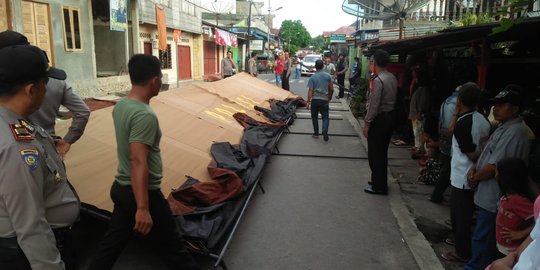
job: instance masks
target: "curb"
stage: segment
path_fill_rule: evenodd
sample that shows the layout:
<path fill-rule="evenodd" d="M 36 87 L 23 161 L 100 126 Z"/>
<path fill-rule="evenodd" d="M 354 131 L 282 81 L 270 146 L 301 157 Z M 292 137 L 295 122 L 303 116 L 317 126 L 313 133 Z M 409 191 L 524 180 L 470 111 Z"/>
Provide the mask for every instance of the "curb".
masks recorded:
<path fill-rule="evenodd" d="M 407 208 L 406 203 L 401 194 L 401 192 L 389 192 L 389 198 L 390 206 L 403 238 L 402 240 L 406 243 L 420 269 L 439 270 L 443 270 L 445 269 L 430 244 L 418 228 L 409 209 Z M 364 148 L 367 153 L 367 140 L 362 133 L 363 123 L 354 117 L 350 111 L 343 112 L 343 113 L 354 128 L 358 134 Z M 401 190 L 399 183 L 393 176 L 391 172 L 393 168 L 389 167 L 388 175 L 389 183 L 393 188 L 391 190 Z M 348 105 L 345 99 L 340 99 L 341 104 L 347 109 Z"/>

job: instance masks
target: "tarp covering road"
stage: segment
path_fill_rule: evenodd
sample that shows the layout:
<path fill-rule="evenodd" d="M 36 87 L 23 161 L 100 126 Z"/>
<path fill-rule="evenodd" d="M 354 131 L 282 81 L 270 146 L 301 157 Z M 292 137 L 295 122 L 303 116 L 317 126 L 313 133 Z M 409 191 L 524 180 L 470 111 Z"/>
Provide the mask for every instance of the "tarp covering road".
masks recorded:
<path fill-rule="evenodd" d="M 161 147 L 164 169 L 162 187 L 163 194 L 167 197 L 172 189 L 180 187 L 186 180 L 188 176 L 202 182 L 211 180 L 207 167 L 212 159 L 210 152 L 213 142 L 228 142 L 232 144 L 239 144 L 245 129 L 232 117 L 236 113 L 244 113 L 259 122 L 273 122 L 253 108 L 257 106 L 270 109 L 269 100 L 283 100 L 297 97 L 291 93 L 247 74 L 242 73 L 220 81 L 209 83 L 194 83 L 181 88 L 162 92 L 150 102 L 158 117 L 162 131 Z M 112 116 L 112 106 L 92 112 L 85 133 L 78 142 L 73 145 L 65 160 L 69 179 L 79 194 L 81 201 L 102 210 L 112 211 L 113 204 L 109 196 L 109 191 L 117 168 L 116 146 Z M 57 134 L 65 134 L 71 121 L 62 121 L 57 124 Z"/>

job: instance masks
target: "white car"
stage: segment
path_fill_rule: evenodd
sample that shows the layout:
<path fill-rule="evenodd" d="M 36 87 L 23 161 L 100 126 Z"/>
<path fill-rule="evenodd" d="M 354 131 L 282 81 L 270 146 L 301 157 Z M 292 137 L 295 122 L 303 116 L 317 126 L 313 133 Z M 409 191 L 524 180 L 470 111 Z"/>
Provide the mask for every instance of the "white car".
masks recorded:
<path fill-rule="evenodd" d="M 322 60 L 322 59 L 321 55 L 315 54 L 307 54 L 309 55 L 305 55 L 302 61 L 301 72 L 301 76 L 308 75 L 310 76 L 314 74 L 316 70 L 315 67 L 315 62 L 318 60 Z"/>

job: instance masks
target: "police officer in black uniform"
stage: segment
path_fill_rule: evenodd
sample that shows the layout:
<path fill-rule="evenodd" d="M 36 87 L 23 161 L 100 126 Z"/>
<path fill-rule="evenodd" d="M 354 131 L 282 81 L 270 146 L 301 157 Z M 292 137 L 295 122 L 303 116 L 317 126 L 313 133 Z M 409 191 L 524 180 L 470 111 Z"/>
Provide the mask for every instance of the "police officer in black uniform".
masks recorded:
<path fill-rule="evenodd" d="M 55 238 L 61 242 L 64 233 L 79 216 L 79 203 L 74 193 L 68 185 L 65 169 L 51 137 L 45 130 L 27 120 L 29 115 L 39 109 L 45 94 L 48 77 L 64 80 L 66 76 L 65 72 L 49 67 L 46 57 L 41 49 L 28 45 L 6 46 L 0 50 L 0 201 L 0 269 L 56 269 L 65 269 Z"/>

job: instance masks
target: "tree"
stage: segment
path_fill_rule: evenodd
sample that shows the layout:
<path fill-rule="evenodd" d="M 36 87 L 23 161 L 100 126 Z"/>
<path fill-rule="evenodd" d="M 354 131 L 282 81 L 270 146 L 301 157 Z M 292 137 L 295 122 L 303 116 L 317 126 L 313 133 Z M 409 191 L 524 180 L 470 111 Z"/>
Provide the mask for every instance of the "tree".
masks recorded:
<path fill-rule="evenodd" d="M 318 36 L 312 39 L 311 44 L 313 46 L 313 50 L 316 51 L 323 52 L 323 51 L 328 49 L 329 47 L 329 39 L 327 38 L 325 38 L 321 35 Z"/>
<path fill-rule="evenodd" d="M 300 20 L 286 20 L 282 22 L 280 29 L 280 36 L 287 44 L 284 48 L 284 50 L 290 51 L 290 55 L 294 55 L 299 48 L 307 47 L 311 41 L 311 37 L 309 33 L 305 27 Z"/>

